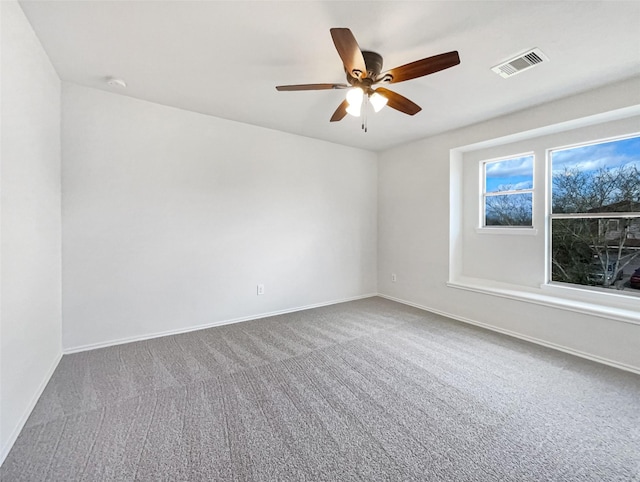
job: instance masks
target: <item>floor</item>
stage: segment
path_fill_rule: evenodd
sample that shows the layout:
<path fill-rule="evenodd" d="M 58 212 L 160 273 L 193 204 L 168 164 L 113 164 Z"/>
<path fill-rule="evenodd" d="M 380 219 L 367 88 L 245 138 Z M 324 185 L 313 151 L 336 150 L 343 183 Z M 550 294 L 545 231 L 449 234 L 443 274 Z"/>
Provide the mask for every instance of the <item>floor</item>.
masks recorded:
<path fill-rule="evenodd" d="M 343 481 L 640 481 L 640 377 L 376 297 L 300 312 L 64 356 L 0 472 L 0 481 L 142 480 Z"/>

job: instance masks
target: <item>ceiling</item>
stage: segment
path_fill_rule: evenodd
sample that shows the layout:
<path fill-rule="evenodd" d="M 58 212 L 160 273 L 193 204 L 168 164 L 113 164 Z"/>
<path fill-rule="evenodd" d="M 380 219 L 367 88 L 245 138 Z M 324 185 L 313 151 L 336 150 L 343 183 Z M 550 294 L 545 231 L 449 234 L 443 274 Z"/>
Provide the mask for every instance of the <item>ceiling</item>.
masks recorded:
<path fill-rule="evenodd" d="M 19 2 L 62 80 L 222 118 L 375 151 L 487 119 L 640 74 L 640 1 L 583 1 L 350 1 L 195 1 L 24 1 Z M 457 49 L 462 64 L 428 76 L 387 86 L 423 107 L 413 118 L 387 107 L 379 113 L 369 115 L 367 134 L 360 129 L 360 120 L 350 116 L 332 124 L 328 120 L 345 95 L 345 90 L 277 92 L 274 86 L 285 84 L 346 82 L 343 67 L 328 30 L 333 27 L 349 27 L 363 50 L 374 50 L 384 57 L 383 71 L 419 59 Z M 505 80 L 489 68 L 536 46 L 551 60 Z M 110 75 L 125 79 L 128 85 L 124 90 L 108 86 L 104 80 Z"/>

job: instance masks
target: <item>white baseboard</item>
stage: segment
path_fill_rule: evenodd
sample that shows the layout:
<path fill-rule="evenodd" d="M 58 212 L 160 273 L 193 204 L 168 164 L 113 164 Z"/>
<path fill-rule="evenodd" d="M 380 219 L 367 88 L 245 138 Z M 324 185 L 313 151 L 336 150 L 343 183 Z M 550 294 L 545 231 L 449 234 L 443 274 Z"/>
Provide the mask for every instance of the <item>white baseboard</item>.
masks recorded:
<path fill-rule="evenodd" d="M 147 340 L 161 337 L 191 332 L 210 328 L 220 326 L 270 317 L 310 309 L 377 296 L 377 293 L 371 293 L 348 298 L 281 310 L 225 320 L 178 329 L 159 332 L 96 343 L 66 348 L 62 349 L 64 354 L 70 354 L 134 342 Z"/>
<path fill-rule="evenodd" d="M 58 365 L 64 353 L 60 352 L 55 358 L 54 361 L 47 372 L 30 401 L 8 439 L 0 451 L 0 465 L 2 465 L 27 421 L 31 413 Z"/>
<path fill-rule="evenodd" d="M 568 347 L 543 340 L 516 332 L 498 327 L 492 325 L 456 315 L 401 299 L 379 293 L 378 296 L 387 299 L 443 316 L 459 321 L 513 337 L 550 348 L 560 351 L 592 361 L 637 374 L 640 374 L 640 368 L 629 365 L 595 355 L 584 352 Z"/>

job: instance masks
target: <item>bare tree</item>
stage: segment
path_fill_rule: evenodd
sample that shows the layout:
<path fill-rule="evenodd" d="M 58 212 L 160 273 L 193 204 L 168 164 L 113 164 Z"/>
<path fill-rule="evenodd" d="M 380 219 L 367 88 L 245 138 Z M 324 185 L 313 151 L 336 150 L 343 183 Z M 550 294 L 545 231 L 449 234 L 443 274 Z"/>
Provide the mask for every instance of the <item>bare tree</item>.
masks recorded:
<path fill-rule="evenodd" d="M 530 226 L 532 221 L 532 195 L 528 194 L 515 194 L 487 196 L 485 209 L 486 215 L 486 224 L 494 226 Z"/>
<path fill-rule="evenodd" d="M 629 212 L 637 212 L 640 206 L 640 172 L 636 166 L 629 165 L 619 168 L 602 168 L 595 172 L 584 172 L 577 168 L 568 168 L 553 176 L 553 213 L 612 213 L 612 218 L 553 219 L 552 228 L 552 274 L 554 280 L 582 284 L 600 284 L 610 287 L 617 279 L 617 275 L 630 263 L 640 255 L 640 251 L 628 249 L 628 239 L 631 228 L 640 228 L 640 218 L 618 217 L 614 213 Z"/>

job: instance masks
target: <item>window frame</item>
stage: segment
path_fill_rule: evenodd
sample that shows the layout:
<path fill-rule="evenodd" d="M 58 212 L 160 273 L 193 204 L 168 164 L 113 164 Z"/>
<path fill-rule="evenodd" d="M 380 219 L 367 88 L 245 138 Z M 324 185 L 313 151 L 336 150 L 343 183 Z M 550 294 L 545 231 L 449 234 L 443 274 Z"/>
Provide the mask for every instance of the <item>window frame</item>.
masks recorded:
<path fill-rule="evenodd" d="M 525 234 L 536 234 L 537 230 L 535 227 L 535 196 L 536 184 L 535 180 L 536 168 L 536 156 L 534 151 L 526 151 L 526 152 L 494 158 L 479 161 L 480 176 L 479 174 L 480 186 L 479 215 L 478 226 L 476 230 L 479 233 Z M 501 195 L 518 195 L 521 194 L 531 194 L 531 225 L 486 225 L 486 203 L 487 197 L 493 197 Z M 487 182 L 486 167 L 490 164 L 518 159 L 525 157 L 532 157 L 531 182 L 532 188 L 503 191 L 487 192 Z"/>
<path fill-rule="evenodd" d="M 628 291 L 617 292 L 610 287 L 604 287 L 571 283 L 552 279 L 553 258 L 552 247 L 553 232 L 552 225 L 554 219 L 606 219 L 619 221 L 623 219 L 640 219 L 640 212 L 633 212 L 571 213 L 553 213 L 553 168 L 552 153 L 556 152 L 635 138 L 640 138 L 640 132 L 634 132 L 587 141 L 545 148 L 546 185 L 545 192 L 545 233 L 546 243 L 545 256 L 546 260 L 545 273 L 545 286 L 581 290 L 587 293 L 601 293 L 605 295 L 613 295 L 634 298 L 640 296 Z"/>

